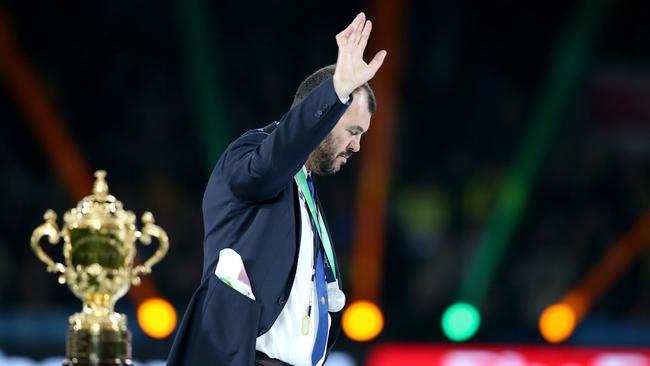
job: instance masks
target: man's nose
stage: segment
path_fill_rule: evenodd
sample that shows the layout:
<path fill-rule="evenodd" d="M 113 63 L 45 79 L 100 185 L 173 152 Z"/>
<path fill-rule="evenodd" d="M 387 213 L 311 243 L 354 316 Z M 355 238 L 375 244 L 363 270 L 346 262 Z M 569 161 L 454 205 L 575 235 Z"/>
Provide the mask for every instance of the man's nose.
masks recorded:
<path fill-rule="evenodd" d="M 360 137 L 356 136 L 358 137 L 353 138 L 349 145 L 348 146 L 348 150 L 349 150 L 356 153 L 357 152 L 360 150 Z"/>

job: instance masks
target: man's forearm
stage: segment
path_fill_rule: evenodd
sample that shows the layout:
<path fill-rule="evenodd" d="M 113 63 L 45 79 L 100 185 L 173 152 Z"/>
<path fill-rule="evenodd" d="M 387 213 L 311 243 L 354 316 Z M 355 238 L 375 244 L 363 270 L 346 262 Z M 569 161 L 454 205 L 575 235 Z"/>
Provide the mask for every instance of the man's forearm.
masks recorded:
<path fill-rule="evenodd" d="M 263 139 L 261 143 L 237 146 L 227 153 L 225 164 L 226 169 L 224 173 L 228 178 L 231 190 L 239 197 L 250 200 L 259 200 L 271 198 L 277 195 L 304 163 L 312 151 L 321 143 L 334 127 L 346 110 L 348 105 L 342 103 L 334 90 L 333 83 L 330 79 L 317 88 L 300 103 L 285 114 L 279 122 L 275 130 Z"/>

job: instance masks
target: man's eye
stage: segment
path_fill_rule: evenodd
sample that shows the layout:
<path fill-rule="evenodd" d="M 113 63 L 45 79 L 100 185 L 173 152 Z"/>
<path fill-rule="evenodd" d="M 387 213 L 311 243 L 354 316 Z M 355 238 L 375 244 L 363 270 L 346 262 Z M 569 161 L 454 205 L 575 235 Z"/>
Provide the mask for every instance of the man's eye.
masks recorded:
<path fill-rule="evenodd" d="M 359 132 L 357 131 L 349 131 L 349 133 L 353 136 L 355 136 L 359 134 Z"/>

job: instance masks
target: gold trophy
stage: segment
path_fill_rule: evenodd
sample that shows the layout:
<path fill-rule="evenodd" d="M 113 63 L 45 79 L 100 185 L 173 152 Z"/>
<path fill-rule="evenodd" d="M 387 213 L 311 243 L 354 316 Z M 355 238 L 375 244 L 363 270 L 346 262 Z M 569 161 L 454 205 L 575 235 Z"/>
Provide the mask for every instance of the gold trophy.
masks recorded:
<path fill-rule="evenodd" d="M 83 310 L 69 317 L 69 326 L 66 343 L 66 358 L 63 365 L 131 365 L 131 335 L 127 328 L 126 315 L 114 312 L 115 302 L 126 294 L 131 284 L 140 285 L 140 274 L 151 274 L 151 267 L 164 257 L 168 249 L 168 237 L 164 230 L 155 224 L 153 215 L 146 211 L 142 217 L 143 226 L 141 231 L 136 230 L 134 213 L 123 209 L 122 203 L 109 193 L 104 171 L 97 171 L 92 195 L 86 196 L 76 206 L 65 213 L 63 229 L 59 232 L 54 211 L 48 209 L 44 216 L 45 223 L 35 229 L 31 238 L 31 245 L 38 258 L 46 264 L 48 272 L 59 273 L 58 282 L 62 284 L 67 283 L 72 292 L 83 301 Z M 155 253 L 142 264 L 134 267 L 135 241 L 139 239 L 145 245 L 151 244 L 151 237 L 157 238 L 159 245 Z M 55 245 L 63 238 L 63 253 L 65 264 L 55 262 L 44 252 L 39 243 L 43 236 L 47 236 L 50 244 Z"/>

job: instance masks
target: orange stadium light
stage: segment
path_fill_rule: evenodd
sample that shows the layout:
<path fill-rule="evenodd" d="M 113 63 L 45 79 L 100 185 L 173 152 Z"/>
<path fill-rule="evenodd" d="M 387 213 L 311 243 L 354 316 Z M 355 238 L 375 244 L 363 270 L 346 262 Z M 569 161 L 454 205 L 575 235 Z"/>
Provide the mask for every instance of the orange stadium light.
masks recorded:
<path fill-rule="evenodd" d="M 550 306 L 543 311 L 539 321 L 539 328 L 540 332 L 546 341 L 550 343 L 559 343 L 567 339 L 573 332 L 577 323 L 576 313 L 572 306 L 562 303 L 558 303 Z"/>
<path fill-rule="evenodd" d="M 344 312 L 342 320 L 343 331 L 349 339 L 360 342 L 370 341 L 379 335 L 383 329 L 384 319 L 382 312 L 376 304 L 368 301 L 356 301 L 349 306 Z"/>
<path fill-rule="evenodd" d="M 573 332 L 578 323 L 584 318 L 594 302 L 599 299 L 602 294 L 613 285 L 632 264 L 636 260 L 641 257 L 650 245 L 650 210 L 647 210 L 639 219 L 632 229 L 610 247 L 600 261 L 596 263 L 581 281 L 555 304 L 548 307 L 542 314 L 539 321 L 539 329 L 545 339 L 551 343 L 558 343 L 567 339 Z"/>
<path fill-rule="evenodd" d="M 138 306 L 137 315 L 138 322 L 143 332 L 153 338 L 159 339 L 163 339 L 167 337 L 172 333 L 176 326 L 177 320 L 177 316 L 176 311 L 172 305 L 165 299 L 155 297 L 146 300 Z"/>

